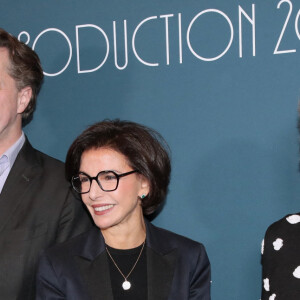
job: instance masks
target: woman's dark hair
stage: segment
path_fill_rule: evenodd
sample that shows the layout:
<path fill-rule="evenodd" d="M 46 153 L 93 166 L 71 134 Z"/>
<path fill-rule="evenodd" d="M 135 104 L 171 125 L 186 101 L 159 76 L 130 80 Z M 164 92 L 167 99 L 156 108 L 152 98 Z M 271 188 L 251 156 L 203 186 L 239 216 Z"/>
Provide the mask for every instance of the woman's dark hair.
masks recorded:
<path fill-rule="evenodd" d="M 32 88 L 32 96 L 29 103 L 27 107 L 22 114 L 23 119 L 31 118 L 36 106 L 36 102 L 37 96 L 40 90 L 43 80 L 43 72 L 40 61 L 38 56 L 32 49 L 22 42 L 1 28 L 0 29 L 0 48 L 6 48 L 8 51 L 10 60 L 10 64 L 8 69 L 8 73 L 16 82 L 16 86 L 19 91 L 28 86 Z"/>
<path fill-rule="evenodd" d="M 160 134 L 154 130 L 140 124 L 128 121 L 114 120 L 105 120 L 89 127 L 80 135 L 75 140 L 69 148 L 66 159 L 66 174 L 67 180 L 71 181 L 72 176 L 76 175 L 80 169 L 81 157 L 84 151 L 105 147 L 112 149 L 124 155 L 127 159 L 130 166 L 135 169 L 149 181 L 150 185 L 150 191 L 148 195 L 141 200 L 144 215 L 149 215 L 156 211 L 159 206 L 165 199 L 168 189 L 170 178 L 171 167 L 169 154 L 169 148 L 167 144 Z"/>

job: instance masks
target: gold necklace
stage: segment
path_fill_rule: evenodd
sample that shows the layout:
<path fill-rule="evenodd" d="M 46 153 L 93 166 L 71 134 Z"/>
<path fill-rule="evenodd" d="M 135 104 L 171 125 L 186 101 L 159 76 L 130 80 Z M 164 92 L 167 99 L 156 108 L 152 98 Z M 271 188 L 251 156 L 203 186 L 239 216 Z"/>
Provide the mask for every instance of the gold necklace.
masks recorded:
<path fill-rule="evenodd" d="M 127 276 L 125 276 L 118 266 L 113 258 L 110 253 L 106 245 L 106 250 L 113 263 L 124 279 L 124 282 L 122 284 L 123 289 L 125 290 L 129 290 L 131 288 L 131 284 L 127 279 L 130 275 L 136 266 L 140 258 L 145 245 L 145 240 L 142 245 L 142 248 L 137 259 Z"/>

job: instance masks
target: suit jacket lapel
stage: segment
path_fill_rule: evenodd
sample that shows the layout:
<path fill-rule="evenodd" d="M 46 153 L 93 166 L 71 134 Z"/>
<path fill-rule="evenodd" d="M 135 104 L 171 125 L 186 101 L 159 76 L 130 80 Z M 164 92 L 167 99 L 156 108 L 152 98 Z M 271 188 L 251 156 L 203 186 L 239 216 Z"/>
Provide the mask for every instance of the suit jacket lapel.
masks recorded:
<path fill-rule="evenodd" d="M 113 297 L 111 285 L 110 274 L 107 256 L 105 249 L 105 243 L 102 235 L 99 229 L 95 227 L 91 231 L 83 248 L 80 254 L 75 257 L 76 262 L 79 267 L 80 273 L 83 280 L 85 286 L 91 299 L 94 300 L 104 299 L 107 300 L 113 300 Z"/>
<path fill-rule="evenodd" d="M 11 170 L 0 195 L 0 231 L 3 230 L 8 221 L 11 219 L 11 216 L 21 202 L 25 193 L 32 183 L 34 178 L 39 176 L 40 169 L 36 158 L 34 150 L 30 144 L 27 139 L 26 140 L 16 159 L 16 160 Z"/>
<path fill-rule="evenodd" d="M 148 287 L 148 300 L 167 300 L 170 292 L 175 269 L 177 256 L 177 252 L 176 248 L 171 248 L 165 244 L 163 239 L 161 239 L 155 227 L 146 221 L 147 237 L 147 265 Z"/>

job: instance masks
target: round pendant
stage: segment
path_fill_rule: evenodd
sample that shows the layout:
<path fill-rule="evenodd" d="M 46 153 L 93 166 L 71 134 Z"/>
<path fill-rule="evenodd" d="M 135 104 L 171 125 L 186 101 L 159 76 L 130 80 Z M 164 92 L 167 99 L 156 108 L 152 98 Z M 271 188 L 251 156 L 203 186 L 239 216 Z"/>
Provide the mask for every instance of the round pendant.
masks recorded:
<path fill-rule="evenodd" d="M 131 285 L 131 283 L 129 281 L 125 280 L 122 285 L 123 289 L 126 290 L 130 289 Z"/>

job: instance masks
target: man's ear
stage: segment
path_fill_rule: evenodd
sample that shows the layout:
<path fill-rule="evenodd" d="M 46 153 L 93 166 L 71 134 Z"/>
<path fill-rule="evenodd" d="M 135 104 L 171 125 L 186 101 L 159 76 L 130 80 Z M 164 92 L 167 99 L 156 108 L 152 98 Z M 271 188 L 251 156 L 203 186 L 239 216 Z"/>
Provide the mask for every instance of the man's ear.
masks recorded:
<path fill-rule="evenodd" d="M 32 88 L 28 86 L 26 87 L 25 87 L 21 90 L 18 93 L 18 107 L 17 112 L 18 114 L 22 114 L 24 112 L 28 105 L 32 96 Z"/>

